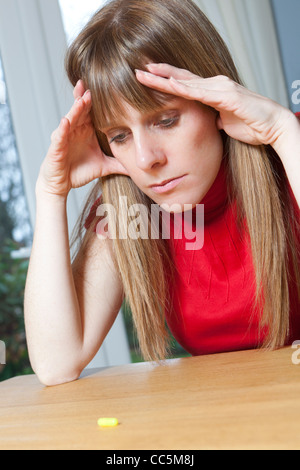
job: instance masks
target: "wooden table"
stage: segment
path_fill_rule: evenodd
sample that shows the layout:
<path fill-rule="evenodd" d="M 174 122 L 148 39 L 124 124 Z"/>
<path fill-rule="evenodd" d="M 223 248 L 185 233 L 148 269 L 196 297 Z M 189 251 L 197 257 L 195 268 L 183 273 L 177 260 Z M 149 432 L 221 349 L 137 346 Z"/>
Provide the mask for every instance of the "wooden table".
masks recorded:
<path fill-rule="evenodd" d="M 300 449 L 300 365 L 292 364 L 292 355 L 295 351 L 290 347 L 271 352 L 253 350 L 191 358 L 168 360 L 162 366 L 149 363 L 134 364 L 92 371 L 76 382 L 50 388 L 43 387 L 35 376 L 14 378 L 0 384 L 0 449 L 68 449 L 142 450 L 247 449 Z M 120 422 L 119 427 L 106 429 L 98 428 L 97 421 L 101 417 L 117 417 Z"/>

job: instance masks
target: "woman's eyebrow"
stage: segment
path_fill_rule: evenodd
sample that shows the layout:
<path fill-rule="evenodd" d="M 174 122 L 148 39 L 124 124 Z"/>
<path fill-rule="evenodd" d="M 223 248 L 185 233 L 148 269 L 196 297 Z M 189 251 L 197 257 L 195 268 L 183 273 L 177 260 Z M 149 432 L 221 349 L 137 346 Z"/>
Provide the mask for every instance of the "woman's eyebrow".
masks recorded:
<path fill-rule="evenodd" d="M 166 112 L 171 111 L 174 106 L 174 101 L 175 103 L 178 99 L 177 97 L 173 97 L 166 102 L 166 103 L 156 107 L 147 113 L 145 113 L 145 119 L 151 119 L 159 114 Z M 112 121 L 106 122 L 104 126 L 100 129 L 101 132 L 106 133 L 109 131 L 111 131 L 125 127 L 126 127 L 126 125 L 125 121 L 119 120 L 121 121 L 114 120 Z M 125 112 L 122 118 L 126 120 L 126 115 Z"/>
<path fill-rule="evenodd" d="M 100 130 L 102 133 L 106 133 L 113 130 L 123 128 L 121 127 L 126 127 L 125 123 L 121 124 L 120 122 L 113 122 L 113 121 L 105 124 L 105 127 L 101 127 Z"/>
<path fill-rule="evenodd" d="M 104 122 L 100 129 L 101 132 L 105 133 L 118 129 L 126 127 L 129 124 L 125 122 L 129 119 L 127 114 L 124 109 L 124 113 L 120 114 L 120 118 L 116 116 L 114 116 L 109 120 Z"/>

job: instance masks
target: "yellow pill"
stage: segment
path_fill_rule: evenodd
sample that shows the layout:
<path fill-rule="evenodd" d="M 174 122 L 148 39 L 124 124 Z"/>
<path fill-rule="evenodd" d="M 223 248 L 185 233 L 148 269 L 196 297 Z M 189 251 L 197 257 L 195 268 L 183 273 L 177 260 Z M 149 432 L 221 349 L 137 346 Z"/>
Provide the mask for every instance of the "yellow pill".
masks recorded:
<path fill-rule="evenodd" d="M 98 421 L 98 426 L 103 427 L 114 427 L 118 426 L 119 423 L 117 418 L 100 418 Z"/>

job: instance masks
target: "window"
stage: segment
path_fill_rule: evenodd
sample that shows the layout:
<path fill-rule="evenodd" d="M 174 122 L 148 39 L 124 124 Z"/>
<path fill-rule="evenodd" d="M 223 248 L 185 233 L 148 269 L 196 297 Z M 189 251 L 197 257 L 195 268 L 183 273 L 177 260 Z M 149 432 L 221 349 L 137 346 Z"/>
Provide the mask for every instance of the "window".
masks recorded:
<path fill-rule="evenodd" d="M 0 365 L 0 382 L 16 375 L 31 373 L 25 339 L 23 312 L 23 297 L 28 264 L 28 248 L 32 242 L 32 230 L 23 187 L 22 176 L 11 117 L 2 63 L 0 57 L 0 340 L 5 344 L 6 354 L 6 366 Z"/>
<path fill-rule="evenodd" d="M 26 246 L 30 246 L 32 241 L 32 230 L 29 219 L 29 215 L 23 187 L 22 176 L 10 112 L 1 59 L 0 57 L 0 202 L 1 206 L 0 217 L 4 217 L 7 213 L 6 225 L 1 219 L 0 230 L 0 245 L 2 245 L 4 233 L 19 244 Z"/>
<path fill-rule="evenodd" d="M 71 42 L 81 30 L 89 20 L 94 13 L 106 3 L 105 0 L 59 0 L 65 30 L 68 42 Z"/>

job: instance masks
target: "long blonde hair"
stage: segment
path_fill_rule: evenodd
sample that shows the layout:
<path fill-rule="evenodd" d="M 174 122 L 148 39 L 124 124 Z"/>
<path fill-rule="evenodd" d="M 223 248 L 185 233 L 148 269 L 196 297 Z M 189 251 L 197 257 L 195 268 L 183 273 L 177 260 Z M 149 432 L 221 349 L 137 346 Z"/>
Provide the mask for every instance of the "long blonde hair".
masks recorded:
<path fill-rule="evenodd" d="M 66 67 L 69 78 L 73 86 L 81 78 L 92 93 L 93 105 L 92 118 L 101 147 L 106 154 L 112 156 L 106 137 L 98 130 L 108 121 L 122 114 L 121 98 L 140 111 L 146 111 L 162 104 L 167 97 L 163 94 L 140 85 L 135 77 L 134 69 L 144 69 L 147 62 L 166 63 L 188 70 L 205 78 L 220 75 L 225 75 L 242 84 L 227 47 L 213 26 L 192 0 L 113 0 L 93 16 L 91 20 L 69 48 L 66 59 Z M 250 240 L 256 277 L 256 302 L 262 309 L 261 327 L 269 327 L 264 346 L 273 348 L 283 346 L 289 334 L 289 318 L 290 306 L 289 285 L 292 277 L 299 287 L 300 277 L 298 265 L 299 255 L 296 240 L 297 221 L 293 215 L 286 176 L 279 158 L 267 146 L 254 147 L 224 136 L 228 183 L 231 199 L 237 202 L 240 221 L 246 220 L 246 234 Z M 123 282 L 125 295 L 131 308 L 142 352 L 145 359 L 160 359 L 166 356 L 168 349 L 168 335 L 165 322 L 165 309 L 171 307 L 170 282 L 172 270 L 172 260 L 165 240 L 143 239 L 133 240 L 129 238 L 113 240 L 115 260 Z M 127 226 L 127 207 L 119 207 L 120 196 L 127 195 L 128 207 L 134 204 L 143 204 L 150 208 L 152 201 L 140 191 L 128 177 L 114 175 L 101 179 L 103 203 L 111 203 L 122 216 L 116 221 L 125 230 Z M 84 223 L 93 202 L 99 197 L 100 186 L 98 183 L 91 193 L 78 223 L 73 239 L 81 239 Z M 91 227 L 86 239 L 94 235 Z"/>

